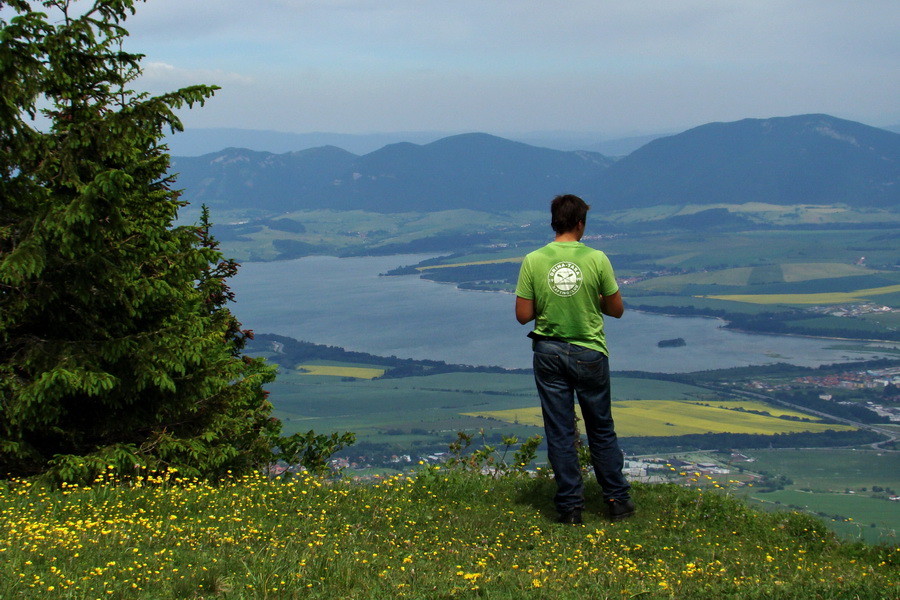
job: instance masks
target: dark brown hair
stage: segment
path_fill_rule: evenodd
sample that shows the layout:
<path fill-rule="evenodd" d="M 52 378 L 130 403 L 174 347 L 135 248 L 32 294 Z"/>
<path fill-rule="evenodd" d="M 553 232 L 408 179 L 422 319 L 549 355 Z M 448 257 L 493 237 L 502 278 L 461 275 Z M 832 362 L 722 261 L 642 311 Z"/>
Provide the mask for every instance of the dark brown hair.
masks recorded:
<path fill-rule="evenodd" d="M 586 221 L 587 212 L 591 208 L 580 197 L 569 194 L 556 196 L 551 203 L 551 225 L 554 231 L 559 234 L 571 231 L 575 229 L 579 222 Z"/>

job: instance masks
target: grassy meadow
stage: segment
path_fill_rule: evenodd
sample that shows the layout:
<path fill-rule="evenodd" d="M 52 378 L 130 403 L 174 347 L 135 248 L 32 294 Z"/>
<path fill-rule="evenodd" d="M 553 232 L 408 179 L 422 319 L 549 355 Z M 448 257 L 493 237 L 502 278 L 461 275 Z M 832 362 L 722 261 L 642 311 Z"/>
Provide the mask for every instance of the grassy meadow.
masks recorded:
<path fill-rule="evenodd" d="M 775 491 L 767 494 L 751 494 L 748 498 L 752 506 L 759 506 L 765 509 L 798 511 L 817 516 L 833 531 L 841 538 L 847 540 L 856 540 L 880 544 L 896 544 L 900 543 L 897 533 L 898 519 L 896 503 L 864 495 L 851 495 L 844 493 L 811 493 L 792 489 Z"/>
<path fill-rule="evenodd" d="M 787 449 L 783 450 L 761 449 L 751 451 L 754 461 L 749 468 L 782 473 L 789 477 L 797 489 L 827 493 L 846 493 L 853 490 L 858 494 L 870 492 L 873 487 L 892 488 L 900 493 L 900 454 L 865 448 L 861 449 Z M 899 515 L 900 505 L 895 505 Z"/>
<path fill-rule="evenodd" d="M 894 494 L 900 492 L 900 453 L 863 448 L 853 449 L 759 449 L 746 451 L 752 462 L 731 464 L 732 468 L 740 468 L 745 476 L 750 473 L 763 473 L 786 478 L 787 482 L 783 489 L 762 493 L 756 488 L 741 488 L 737 493 L 751 502 L 768 509 L 781 510 L 789 508 L 815 515 L 846 539 L 860 539 L 872 542 L 898 544 L 900 525 L 900 502 L 887 500 L 892 490 Z"/>
<path fill-rule="evenodd" d="M 121 599 L 254 599 L 539 598 L 687 598 L 698 599 L 831 598 L 880 599 L 900 596 L 900 545 L 869 546 L 839 541 L 815 519 L 791 512 L 759 513 L 725 492 L 665 485 L 636 485 L 632 493 L 640 509 L 631 520 L 611 524 L 604 518 L 596 484 L 589 484 L 584 526 L 565 526 L 555 523 L 551 500 L 554 486 L 550 478 L 492 477 L 429 466 L 413 472 L 364 483 L 299 476 L 284 481 L 256 475 L 211 483 L 181 479 L 174 473 L 121 480 L 112 472 L 92 486 L 49 490 L 21 480 L 0 484 L 0 599 L 116 598 Z"/>

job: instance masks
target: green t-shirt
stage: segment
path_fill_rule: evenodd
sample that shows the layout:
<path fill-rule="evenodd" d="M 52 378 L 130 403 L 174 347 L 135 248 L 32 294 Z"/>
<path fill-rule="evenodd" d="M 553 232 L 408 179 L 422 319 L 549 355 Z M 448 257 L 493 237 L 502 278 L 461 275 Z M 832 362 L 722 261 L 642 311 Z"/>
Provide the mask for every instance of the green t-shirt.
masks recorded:
<path fill-rule="evenodd" d="M 615 294 L 618 290 L 613 269 L 607 256 L 601 251 L 591 248 L 580 242 L 552 242 L 541 248 L 528 254 L 522 264 L 516 289 L 516 296 L 534 301 L 536 320 L 534 330 L 536 334 L 560 339 L 608 354 L 605 338 L 603 316 L 600 309 L 600 297 Z"/>

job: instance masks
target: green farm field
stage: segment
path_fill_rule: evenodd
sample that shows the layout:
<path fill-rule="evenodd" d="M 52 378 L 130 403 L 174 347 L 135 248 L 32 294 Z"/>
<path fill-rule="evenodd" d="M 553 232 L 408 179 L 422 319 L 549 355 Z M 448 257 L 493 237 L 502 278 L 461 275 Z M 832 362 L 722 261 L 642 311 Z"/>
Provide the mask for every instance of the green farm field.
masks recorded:
<path fill-rule="evenodd" d="M 282 371 L 275 383 L 269 386 L 277 416 L 283 420 L 287 431 L 354 431 L 360 440 L 383 443 L 400 441 L 399 434 L 406 440 L 435 444 L 453 440 L 457 431 L 500 433 L 506 435 L 530 436 L 543 431 L 538 400 L 531 375 L 480 373 L 450 373 L 394 379 L 369 379 L 377 370 L 357 364 L 350 365 L 320 365 L 312 372 Z M 848 426 L 820 423 L 817 418 L 754 401 L 738 402 L 721 398 L 703 388 L 661 380 L 613 377 L 614 408 L 618 431 L 621 437 L 674 436 L 702 433 L 733 433 L 772 434 L 854 429 Z"/>
<path fill-rule="evenodd" d="M 778 294 L 740 294 L 710 295 L 709 297 L 715 299 L 758 304 L 781 304 L 785 305 L 804 304 L 826 305 L 831 304 L 852 304 L 877 300 L 883 296 L 900 294 L 900 284 L 875 288 L 860 289 L 852 292 L 833 292 Z"/>
<path fill-rule="evenodd" d="M 287 431 L 354 431 L 360 440 L 377 441 L 399 441 L 395 436 L 385 436 L 387 430 L 426 430 L 440 433 L 419 434 L 420 441 L 441 442 L 454 439 L 457 430 L 477 431 L 482 428 L 494 432 L 530 435 L 541 432 L 541 424 L 509 423 L 468 414 L 508 410 L 529 410 L 539 406 L 532 377 L 528 375 L 483 373 L 450 373 L 394 379 L 351 379 L 350 373 L 372 374 L 365 364 L 319 364 L 319 374 L 282 369 L 276 381 L 268 386 L 277 416 L 283 420 Z M 651 379 L 623 378 L 613 379 L 614 397 L 626 400 L 653 398 L 704 401 L 709 398 L 709 392 L 698 387 Z M 332 374 L 322 374 L 326 365 Z M 382 367 L 368 366 L 372 370 Z"/>
<path fill-rule="evenodd" d="M 278 215 L 276 219 L 288 219 L 304 226 L 302 231 L 290 232 L 268 226 L 269 219 L 265 219 L 255 226 L 251 217 L 246 231 L 239 231 L 239 235 L 226 237 L 221 244 L 226 254 L 239 260 L 269 261 L 279 259 L 280 252 L 275 242 L 302 244 L 309 250 L 305 253 L 340 256 L 377 251 L 383 247 L 407 243 L 431 237 L 484 231 L 488 222 L 491 235 L 502 241 L 506 230 L 517 231 L 544 215 L 528 211 L 501 214 L 462 209 L 436 212 L 380 213 L 361 211 L 307 210 Z M 247 215 L 227 213 L 213 216 L 215 221 L 226 226 L 247 222 Z M 259 218 L 265 215 L 254 215 Z"/>
<path fill-rule="evenodd" d="M 314 375 L 282 370 L 276 382 L 268 386 L 277 416 L 282 419 L 287 433 L 312 429 L 319 431 L 354 431 L 360 441 L 400 442 L 396 435 L 387 435 L 386 431 L 423 432 L 404 439 L 433 443 L 452 442 L 458 430 L 475 431 L 484 428 L 505 433 L 516 432 L 520 435 L 534 435 L 538 428 L 509 426 L 462 414 L 487 407 L 512 408 L 531 402 L 535 397 L 533 380 L 530 376 L 509 374 L 456 373 L 395 379 L 350 380 L 345 376 Z"/>
<path fill-rule="evenodd" d="M 754 450 L 746 452 L 754 461 L 742 464 L 745 470 L 786 477 L 790 482 L 783 490 L 761 493 L 750 488 L 743 488 L 738 492 L 767 509 L 781 509 L 792 508 L 814 514 L 824 519 L 832 529 L 849 538 L 859 537 L 869 542 L 896 543 L 900 524 L 900 502 L 888 500 L 889 490 L 896 494 L 900 491 L 900 452 L 889 452 L 867 449 L 830 449 L 826 450 L 787 449 L 783 450 Z"/>
<path fill-rule="evenodd" d="M 762 494 L 749 494 L 748 499 L 752 504 L 768 510 L 794 510 L 816 515 L 824 521 L 828 527 L 845 539 L 858 539 L 871 543 L 895 545 L 900 541 L 897 533 L 900 528 L 900 508 L 898 502 L 864 495 L 843 493 L 814 493 L 791 490 L 785 490 Z"/>
<path fill-rule="evenodd" d="M 786 205 L 778 205 L 759 202 L 749 202 L 741 204 L 715 204 L 666 206 L 662 205 L 637 209 L 630 209 L 612 213 L 607 217 L 613 222 L 624 223 L 643 222 L 693 214 L 712 209 L 725 209 L 734 214 L 745 216 L 756 222 L 780 226 L 798 226 L 848 223 L 871 224 L 880 225 L 886 222 L 899 221 L 900 217 L 893 211 L 867 209 L 861 210 L 845 206 L 804 204 Z"/>
<path fill-rule="evenodd" d="M 636 285 L 636 289 L 647 291 L 670 291 L 683 289 L 689 286 L 702 286 L 707 285 L 741 287 L 777 283 L 797 283 L 818 280 L 828 280 L 851 277 L 860 277 L 872 275 L 873 271 L 857 265 L 832 262 L 820 263 L 790 263 L 751 267 L 740 267 L 655 278 Z"/>
<path fill-rule="evenodd" d="M 888 329 L 896 330 L 900 329 L 900 311 L 895 311 L 895 312 L 868 314 L 861 317 L 862 320 L 876 323 L 879 325 Z"/>
<path fill-rule="evenodd" d="M 766 470 L 780 473 L 792 478 L 795 488 L 826 492 L 842 492 L 848 489 L 855 490 L 877 486 L 892 488 L 900 492 L 900 452 L 891 452 L 857 449 L 839 449 L 817 450 L 793 449 L 789 450 L 755 450 L 751 453 L 755 461 L 749 467 L 755 470 Z"/>
<path fill-rule="evenodd" d="M 851 275 L 856 271 L 845 272 L 863 259 L 866 266 L 875 269 L 896 264 L 896 237 L 890 230 L 878 229 L 836 230 L 798 230 L 784 229 L 720 233 L 708 232 L 698 236 L 694 233 L 672 232 L 622 236 L 610 239 L 586 240 L 589 244 L 605 250 L 616 265 L 616 255 L 641 255 L 645 265 L 692 270 L 698 273 L 705 270 L 741 269 L 794 264 L 807 265 L 798 272 L 802 277 L 813 273 L 809 265 L 818 263 L 843 265 L 839 276 Z M 794 276 L 788 269 L 789 278 Z"/>

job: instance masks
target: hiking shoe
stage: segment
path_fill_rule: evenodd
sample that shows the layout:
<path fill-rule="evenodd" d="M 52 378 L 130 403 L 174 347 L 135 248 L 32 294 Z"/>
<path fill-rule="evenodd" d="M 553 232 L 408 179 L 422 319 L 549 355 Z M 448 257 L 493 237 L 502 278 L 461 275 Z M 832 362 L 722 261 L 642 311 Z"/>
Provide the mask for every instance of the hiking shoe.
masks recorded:
<path fill-rule="evenodd" d="M 560 514 L 557 522 L 564 524 L 575 525 L 582 524 L 582 509 L 576 508 Z"/>
<path fill-rule="evenodd" d="M 630 517 L 636 513 L 636 506 L 633 500 L 629 499 L 624 500 L 616 499 L 611 499 L 607 502 L 609 518 L 613 521 L 619 521 Z"/>

